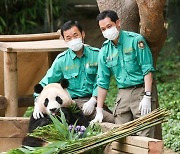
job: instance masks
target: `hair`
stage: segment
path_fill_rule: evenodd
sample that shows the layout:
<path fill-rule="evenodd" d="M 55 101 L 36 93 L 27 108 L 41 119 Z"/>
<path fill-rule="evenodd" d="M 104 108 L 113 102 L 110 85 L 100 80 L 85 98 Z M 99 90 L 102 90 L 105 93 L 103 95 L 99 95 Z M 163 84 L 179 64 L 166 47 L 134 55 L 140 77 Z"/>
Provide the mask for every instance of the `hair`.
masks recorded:
<path fill-rule="evenodd" d="M 119 18 L 116 12 L 112 10 L 106 10 L 98 14 L 98 17 L 97 15 L 96 21 L 99 22 L 101 20 L 106 19 L 104 18 L 109 17 L 110 18 L 112 22 L 116 22 Z"/>
<path fill-rule="evenodd" d="M 63 37 L 64 39 L 64 31 L 71 29 L 73 26 L 76 26 L 81 33 L 82 33 L 83 30 L 81 26 L 78 21 L 74 21 L 70 20 L 66 22 L 61 26 L 61 34 Z"/>

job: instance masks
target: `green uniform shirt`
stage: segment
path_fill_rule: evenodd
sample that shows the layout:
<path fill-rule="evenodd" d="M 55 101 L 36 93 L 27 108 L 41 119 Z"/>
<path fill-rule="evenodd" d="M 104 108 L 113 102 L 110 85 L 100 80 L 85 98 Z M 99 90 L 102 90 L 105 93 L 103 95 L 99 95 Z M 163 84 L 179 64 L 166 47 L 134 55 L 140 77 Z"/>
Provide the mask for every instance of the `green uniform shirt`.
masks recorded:
<path fill-rule="evenodd" d="M 86 45 L 85 47 L 84 45 L 83 56 L 79 59 L 74 52 L 70 49 L 67 50 L 62 53 L 59 54 L 54 61 L 51 67 L 47 72 L 47 73 L 44 77 L 40 82 L 41 85 L 44 86 L 50 83 L 54 83 L 58 82 L 62 79 L 67 79 L 69 82 L 69 87 L 67 88 L 72 98 L 79 97 L 89 96 L 90 95 L 97 96 L 97 82 L 96 84 L 97 78 L 97 70 L 98 66 L 97 65 L 99 50 L 98 48 L 91 47 Z"/>
<path fill-rule="evenodd" d="M 114 75 L 118 86 L 118 88 L 124 88 L 144 83 L 144 76 L 150 72 L 154 71 L 152 56 L 151 52 L 143 37 L 139 34 L 132 32 L 122 31 L 121 29 L 120 34 L 120 35 L 117 46 L 114 45 L 112 41 L 108 40 L 104 42 L 99 54 L 98 65 L 98 78 L 97 85 L 105 89 L 109 89 L 110 77 L 112 74 Z"/>

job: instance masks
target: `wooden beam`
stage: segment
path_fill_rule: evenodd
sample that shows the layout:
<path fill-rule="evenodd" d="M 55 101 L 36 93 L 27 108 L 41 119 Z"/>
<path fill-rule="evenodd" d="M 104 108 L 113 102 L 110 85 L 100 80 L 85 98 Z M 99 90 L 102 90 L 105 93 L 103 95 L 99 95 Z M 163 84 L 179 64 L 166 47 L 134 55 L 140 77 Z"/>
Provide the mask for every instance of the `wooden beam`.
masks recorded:
<path fill-rule="evenodd" d="M 7 52 L 52 52 L 63 51 L 67 49 L 67 45 L 64 40 L 60 39 L 55 39 L 57 40 L 49 40 L 37 41 L 21 42 L 0 42 L 0 51 Z"/>
<path fill-rule="evenodd" d="M 31 41 L 35 41 L 46 40 L 59 39 L 61 35 L 59 31 L 57 32 L 47 33 L 35 34 L 31 34 L 15 35 L 0 35 L 0 41 L 3 42 L 18 42 Z"/>
<path fill-rule="evenodd" d="M 25 95 L 27 96 L 22 96 L 18 98 L 18 107 L 27 107 L 34 106 L 34 99 L 33 95 Z"/>
<path fill-rule="evenodd" d="M 0 136 L 1 138 L 10 137 L 8 138 L 17 137 L 24 137 L 26 134 L 28 130 L 29 118 L 21 117 L 0 117 L 0 125 L 1 127 L 0 132 Z"/>
<path fill-rule="evenodd" d="M 17 53 L 12 53 L 4 52 L 4 92 L 6 99 L 7 97 L 8 104 L 5 112 L 5 116 L 9 117 L 13 117 L 17 116 L 18 112 L 18 107 L 17 90 L 17 84 L 18 80 L 17 75 Z"/>
<path fill-rule="evenodd" d="M 106 148 L 106 154 L 111 154 L 111 153 L 113 150 L 121 152 L 137 154 L 141 153 L 144 154 L 159 154 L 163 153 L 163 141 L 161 140 L 151 138 L 147 137 L 139 136 L 127 136 L 127 137 L 122 139 L 118 141 L 113 142 L 109 145 Z M 101 127 L 103 131 L 107 131 L 112 129 L 119 126 L 117 125 L 119 124 L 104 123 L 100 123 Z"/>
<path fill-rule="evenodd" d="M 5 109 L 7 106 L 7 101 L 6 97 L 5 97 L 1 95 L 0 96 L 0 109 Z"/>
<path fill-rule="evenodd" d="M 115 150 L 122 152 L 124 152 L 136 154 L 150 154 L 148 153 L 149 149 L 142 148 L 140 147 L 127 144 L 125 144 L 117 142 L 112 142 L 112 149 Z"/>
<path fill-rule="evenodd" d="M 163 148 L 163 144 L 162 140 L 155 139 L 147 137 L 139 136 L 129 136 L 127 137 L 122 139 L 118 142 L 125 144 L 126 143 L 128 144 L 137 146 L 143 148 L 150 148 L 148 147 L 152 145 L 150 144 L 157 144 L 158 148 L 159 146 L 161 150 Z"/>
<path fill-rule="evenodd" d="M 34 99 L 33 95 L 25 95 L 27 96 L 22 96 L 18 98 L 18 107 L 27 107 L 34 106 Z M 6 97 L 0 95 L 0 109 L 6 109 L 8 103 Z"/>
<path fill-rule="evenodd" d="M 20 148 L 21 147 L 23 138 L 1 138 L 0 136 L 0 146 L 1 144 L 0 149 L 0 153 L 3 154 L 4 151 L 5 153 L 9 150 L 11 149 Z"/>
<path fill-rule="evenodd" d="M 0 117 L 0 128 L 1 126 L 0 133 L 0 153 L 3 152 L 7 151 L 11 149 L 21 147 L 22 141 L 28 131 L 29 119 L 30 118 L 18 117 Z"/>

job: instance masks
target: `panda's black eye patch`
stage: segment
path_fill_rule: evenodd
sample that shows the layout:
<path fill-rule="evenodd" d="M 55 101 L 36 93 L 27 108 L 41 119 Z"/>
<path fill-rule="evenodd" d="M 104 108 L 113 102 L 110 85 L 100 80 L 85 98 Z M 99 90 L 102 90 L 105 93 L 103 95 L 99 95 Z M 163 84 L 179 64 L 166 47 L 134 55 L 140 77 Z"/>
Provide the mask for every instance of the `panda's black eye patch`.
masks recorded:
<path fill-rule="evenodd" d="M 62 99 L 58 96 L 56 96 L 56 101 L 60 104 L 64 103 L 63 102 Z"/>
<path fill-rule="evenodd" d="M 49 102 L 49 99 L 47 97 L 44 102 L 44 106 L 47 107 Z"/>

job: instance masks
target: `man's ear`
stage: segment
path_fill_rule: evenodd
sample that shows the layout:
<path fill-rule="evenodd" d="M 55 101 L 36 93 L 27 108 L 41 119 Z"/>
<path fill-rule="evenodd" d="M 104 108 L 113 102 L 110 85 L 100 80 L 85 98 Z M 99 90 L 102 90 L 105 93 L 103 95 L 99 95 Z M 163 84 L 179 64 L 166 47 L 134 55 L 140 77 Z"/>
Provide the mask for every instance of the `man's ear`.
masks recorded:
<path fill-rule="evenodd" d="M 40 94 L 43 89 L 43 86 L 40 84 L 38 84 L 34 86 L 34 92 L 38 94 Z"/>
<path fill-rule="evenodd" d="M 85 38 L 85 33 L 86 32 L 82 31 L 82 35 L 83 41 Z"/>
<path fill-rule="evenodd" d="M 117 29 L 120 30 L 120 20 L 119 18 L 116 22 Z"/>

